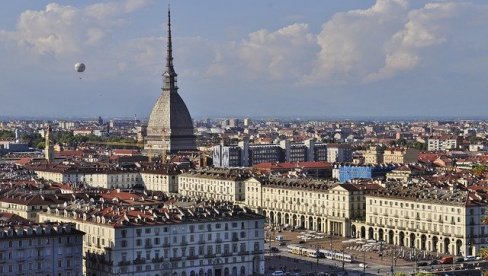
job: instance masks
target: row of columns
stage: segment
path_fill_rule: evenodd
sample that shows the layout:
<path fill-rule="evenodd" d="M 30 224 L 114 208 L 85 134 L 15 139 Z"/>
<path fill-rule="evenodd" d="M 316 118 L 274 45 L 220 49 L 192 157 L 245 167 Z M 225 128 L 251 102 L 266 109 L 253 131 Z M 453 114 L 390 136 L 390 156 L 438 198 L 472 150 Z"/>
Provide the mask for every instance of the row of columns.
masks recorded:
<path fill-rule="evenodd" d="M 472 248 L 464 243 L 462 239 L 456 239 L 449 237 L 432 235 L 420 233 L 389 229 L 387 228 L 377 228 L 359 223 L 357 224 L 353 223 L 352 227 L 352 236 L 362 238 L 378 240 L 382 240 L 386 243 L 393 244 L 397 246 L 402 246 L 410 248 L 413 247 L 419 250 L 424 250 L 432 252 L 436 252 L 441 254 L 462 255 L 464 256 L 474 254 Z"/>
<path fill-rule="evenodd" d="M 270 223 L 274 223 L 278 225 L 288 225 L 296 227 L 302 227 L 305 229 L 330 234 L 331 232 L 336 235 L 345 236 L 349 236 L 349 227 L 347 227 L 346 223 L 341 221 L 333 221 L 329 219 L 325 218 L 310 216 L 301 215 L 286 213 L 265 210 L 261 212 L 267 217 Z"/>

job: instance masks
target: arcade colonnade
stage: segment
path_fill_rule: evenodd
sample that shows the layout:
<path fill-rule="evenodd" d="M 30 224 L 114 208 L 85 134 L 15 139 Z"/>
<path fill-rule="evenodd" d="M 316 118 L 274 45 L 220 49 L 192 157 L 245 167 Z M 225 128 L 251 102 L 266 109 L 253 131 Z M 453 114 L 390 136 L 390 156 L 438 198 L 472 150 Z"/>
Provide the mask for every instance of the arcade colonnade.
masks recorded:
<path fill-rule="evenodd" d="M 443 235 L 437 232 L 429 232 L 411 231 L 414 229 L 398 227 L 394 229 L 386 227 L 380 227 L 357 221 L 353 221 L 351 224 L 351 237 L 362 238 L 372 240 L 381 241 L 381 240 L 388 244 L 393 244 L 397 246 L 400 246 L 444 254 L 463 256 L 470 255 L 476 255 L 476 251 L 475 247 L 468 243 L 466 241 L 462 235 Z"/>
<path fill-rule="evenodd" d="M 290 212 L 277 211 L 273 210 L 261 210 L 262 215 L 266 216 L 268 223 L 277 226 L 285 226 L 298 228 L 320 232 L 346 237 L 350 237 L 350 221 L 346 218 L 342 218 L 323 216 L 319 216 L 308 214 L 298 214 Z"/>

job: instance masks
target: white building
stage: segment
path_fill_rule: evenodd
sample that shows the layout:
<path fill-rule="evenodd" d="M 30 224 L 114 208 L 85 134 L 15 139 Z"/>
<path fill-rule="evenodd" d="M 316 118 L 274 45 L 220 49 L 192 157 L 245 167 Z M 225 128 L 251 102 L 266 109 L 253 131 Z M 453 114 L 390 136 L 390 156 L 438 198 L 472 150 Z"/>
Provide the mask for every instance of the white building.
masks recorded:
<path fill-rule="evenodd" d="M 333 163 L 338 162 L 352 162 L 352 148 L 347 144 L 327 144 L 327 162 Z"/>
<path fill-rule="evenodd" d="M 366 195 L 366 220 L 354 222 L 351 231 L 353 236 L 370 239 L 382 240 L 390 244 L 445 254 L 460 255 L 475 255 L 479 253 L 480 248 L 488 246 L 486 239 L 488 235 L 488 227 L 481 223 L 485 215 L 486 200 L 479 195 L 468 191 L 454 191 L 426 188 L 415 188 L 398 185 L 376 191 Z"/>
<path fill-rule="evenodd" d="M 427 140 L 427 149 L 430 151 L 445 151 L 455 149 L 457 149 L 458 146 L 458 142 L 457 137 L 451 136 L 445 136 L 447 137 L 429 138 Z"/>
<path fill-rule="evenodd" d="M 178 190 L 178 181 L 177 176 L 180 172 L 174 168 L 163 168 L 151 170 L 130 170 L 107 168 L 85 167 L 87 168 L 58 164 L 37 164 L 30 167 L 39 177 L 60 183 L 87 184 L 93 187 L 98 187 L 108 189 L 129 189 L 138 186 L 143 187 L 148 190 L 165 192 L 170 193 L 176 193 Z"/>
<path fill-rule="evenodd" d="M 213 199 L 233 202 L 240 201 L 244 201 L 245 197 L 245 188 L 244 181 L 250 177 L 250 171 L 242 169 L 210 168 L 207 169 L 195 170 L 184 173 L 178 176 L 178 193 L 185 196 L 196 197 L 207 199 Z"/>
<path fill-rule="evenodd" d="M 20 223 L 9 223 L 0 225 L 0 275 L 45 275 L 82 276 L 82 238 L 84 233 L 75 229 L 74 225 L 66 223 L 48 223 L 40 224 Z"/>
<path fill-rule="evenodd" d="M 75 223 L 78 229 L 86 232 L 83 245 L 85 261 L 85 275 L 231 275 L 264 275 L 264 218 L 248 209 L 232 205 L 214 205 L 205 203 L 185 208 L 169 205 L 156 209 L 149 209 L 132 207 L 93 205 L 81 206 L 75 205 L 51 209 L 39 217 L 47 221 L 67 221 Z"/>
<path fill-rule="evenodd" d="M 262 179 L 250 178 L 246 183 L 246 205 L 267 217 L 270 224 L 313 230 L 343 236 L 350 236 L 351 221 L 365 218 L 364 199 L 364 191 L 368 188 L 380 188 L 376 185 L 365 186 L 350 184 L 337 185 L 337 183 L 308 180 L 303 180 L 279 178 L 266 178 Z"/>

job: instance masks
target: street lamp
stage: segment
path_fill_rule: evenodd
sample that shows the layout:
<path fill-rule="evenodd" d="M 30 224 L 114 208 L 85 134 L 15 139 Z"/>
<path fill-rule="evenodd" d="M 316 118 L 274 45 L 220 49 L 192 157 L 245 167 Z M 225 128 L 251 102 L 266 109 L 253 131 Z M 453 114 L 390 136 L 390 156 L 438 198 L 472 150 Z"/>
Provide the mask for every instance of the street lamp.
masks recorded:
<path fill-rule="evenodd" d="M 320 246 L 319 244 L 316 244 L 316 265 L 318 270 L 319 262 L 319 258 L 320 250 L 319 252 Z"/>
<path fill-rule="evenodd" d="M 366 275 L 365 270 L 366 272 L 366 261 L 365 263 L 366 255 L 366 250 L 364 250 L 363 253 L 363 275 Z"/>
<path fill-rule="evenodd" d="M 342 244 L 342 269 L 344 273 L 345 269 L 345 265 L 344 254 L 345 256 L 344 244 Z"/>
<path fill-rule="evenodd" d="M 333 236 L 333 232 L 334 231 L 330 230 L 330 250 L 332 253 L 333 249 L 332 242 Z"/>
<path fill-rule="evenodd" d="M 395 245 L 393 242 L 392 247 L 392 253 L 391 257 L 392 255 L 391 264 L 391 275 L 393 276 L 394 274 L 394 261 L 396 258 L 395 253 L 396 255 L 395 249 Z"/>
<path fill-rule="evenodd" d="M 381 261 L 383 261 L 383 248 L 382 246 L 384 242 L 383 239 L 380 239 L 379 243 L 380 241 L 380 253 Z"/>

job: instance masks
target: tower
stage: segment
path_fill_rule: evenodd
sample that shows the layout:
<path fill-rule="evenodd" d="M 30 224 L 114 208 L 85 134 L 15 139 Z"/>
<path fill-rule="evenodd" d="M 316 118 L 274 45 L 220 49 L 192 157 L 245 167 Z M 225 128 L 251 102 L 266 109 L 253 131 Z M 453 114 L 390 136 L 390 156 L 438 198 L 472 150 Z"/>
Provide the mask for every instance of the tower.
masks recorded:
<path fill-rule="evenodd" d="M 168 26 L 167 49 L 166 63 L 165 70 L 162 76 L 163 82 L 163 86 L 161 90 L 161 94 L 154 106 L 150 115 L 147 128 L 147 135 L 144 140 L 144 147 L 146 154 L 154 156 L 161 156 L 182 151 L 196 151 L 196 144 L 192 119 L 186 105 L 178 92 L 177 81 L 177 75 L 174 68 L 173 62 L 172 47 L 171 24 L 170 10 L 168 8 Z"/>
<path fill-rule="evenodd" d="M 53 161 L 54 157 L 53 148 L 50 142 L 51 136 L 51 130 L 52 132 L 51 126 L 49 126 L 46 128 L 45 139 L 45 148 L 44 152 L 45 158 L 50 164 Z"/>

